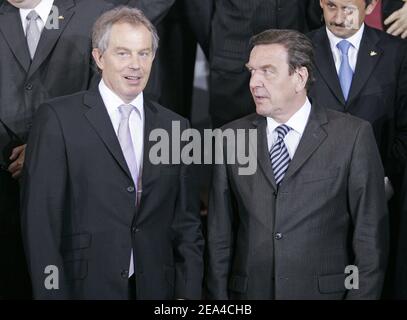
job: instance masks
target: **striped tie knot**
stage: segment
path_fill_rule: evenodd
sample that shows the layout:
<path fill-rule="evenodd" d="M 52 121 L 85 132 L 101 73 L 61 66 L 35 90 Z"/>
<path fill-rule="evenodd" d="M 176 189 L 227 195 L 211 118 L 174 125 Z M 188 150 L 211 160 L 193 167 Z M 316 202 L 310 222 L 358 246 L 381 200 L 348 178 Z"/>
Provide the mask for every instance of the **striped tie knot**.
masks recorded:
<path fill-rule="evenodd" d="M 275 129 L 278 135 L 278 140 L 284 140 L 284 139 L 287 134 L 291 129 L 290 127 L 284 124 L 279 126 Z"/>

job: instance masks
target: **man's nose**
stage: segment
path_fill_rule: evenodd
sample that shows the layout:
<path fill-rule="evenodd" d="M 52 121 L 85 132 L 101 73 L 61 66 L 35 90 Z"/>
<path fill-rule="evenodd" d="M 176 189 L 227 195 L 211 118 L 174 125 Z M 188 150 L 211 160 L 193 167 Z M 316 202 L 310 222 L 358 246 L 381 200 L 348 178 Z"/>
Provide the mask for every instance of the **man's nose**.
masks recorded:
<path fill-rule="evenodd" d="M 261 78 L 258 71 L 256 70 L 252 70 L 249 84 L 250 88 L 254 88 L 257 87 L 262 86 L 262 83 Z"/>
<path fill-rule="evenodd" d="M 343 25 L 345 21 L 346 17 L 346 12 L 343 10 L 336 10 L 336 12 L 334 16 L 334 20 L 333 20 L 336 25 Z"/>
<path fill-rule="evenodd" d="M 140 69 L 140 59 L 138 55 L 133 55 L 135 56 L 132 56 L 130 63 L 129 68 L 134 69 Z"/>

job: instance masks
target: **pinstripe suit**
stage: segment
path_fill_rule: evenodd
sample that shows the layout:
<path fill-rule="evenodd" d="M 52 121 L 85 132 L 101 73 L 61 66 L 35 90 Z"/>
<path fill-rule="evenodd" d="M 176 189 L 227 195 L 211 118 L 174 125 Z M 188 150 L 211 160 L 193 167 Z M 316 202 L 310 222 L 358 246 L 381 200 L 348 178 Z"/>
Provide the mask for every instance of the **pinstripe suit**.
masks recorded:
<path fill-rule="evenodd" d="M 313 104 L 308 122 L 295 154 L 278 189 L 274 180 L 267 148 L 266 131 L 266 119 L 253 113 L 224 127 L 234 129 L 256 129 L 258 134 L 257 145 L 258 170 L 252 175 L 239 175 L 237 164 L 215 165 L 208 214 L 208 237 L 209 265 L 207 279 L 207 288 L 211 299 L 376 299 L 380 297 L 387 257 L 388 221 L 383 182 L 384 174 L 371 126 L 367 122 L 345 114 L 323 108 Z M 352 264 L 359 268 L 359 290 L 347 290 L 345 286 L 345 267 Z"/>

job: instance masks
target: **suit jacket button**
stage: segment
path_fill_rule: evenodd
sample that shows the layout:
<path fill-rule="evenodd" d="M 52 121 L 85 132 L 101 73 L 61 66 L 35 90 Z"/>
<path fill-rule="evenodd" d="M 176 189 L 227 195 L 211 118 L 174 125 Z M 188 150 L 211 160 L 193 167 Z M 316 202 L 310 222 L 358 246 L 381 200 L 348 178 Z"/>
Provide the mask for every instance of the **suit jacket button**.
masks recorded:
<path fill-rule="evenodd" d="M 27 83 L 29 84 L 26 84 L 25 89 L 28 90 L 32 90 L 33 86 L 31 83 Z"/>
<path fill-rule="evenodd" d="M 133 227 L 132 226 L 132 231 L 133 233 L 137 233 L 141 230 L 139 228 Z"/>
<path fill-rule="evenodd" d="M 132 186 L 128 186 L 130 187 L 127 187 L 127 191 L 130 193 L 134 192 L 135 190 L 136 189 Z"/>
<path fill-rule="evenodd" d="M 275 235 L 275 239 L 278 240 L 282 239 L 283 236 L 282 233 L 276 233 Z"/>
<path fill-rule="evenodd" d="M 122 270 L 121 273 L 121 277 L 124 278 L 128 278 L 129 273 L 128 270 Z"/>
<path fill-rule="evenodd" d="M 277 192 L 275 190 L 273 193 L 274 197 L 277 197 Z"/>

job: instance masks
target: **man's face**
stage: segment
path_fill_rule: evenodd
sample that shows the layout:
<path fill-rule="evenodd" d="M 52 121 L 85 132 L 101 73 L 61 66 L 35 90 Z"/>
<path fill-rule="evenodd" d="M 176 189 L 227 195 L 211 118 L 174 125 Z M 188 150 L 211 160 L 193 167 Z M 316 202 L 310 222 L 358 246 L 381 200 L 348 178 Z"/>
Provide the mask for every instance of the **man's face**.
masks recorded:
<path fill-rule="evenodd" d="M 7 0 L 10 4 L 18 8 L 25 9 L 32 9 L 36 7 L 41 1 L 42 0 Z"/>
<path fill-rule="evenodd" d="M 117 23 L 112 26 L 108 46 L 105 52 L 101 53 L 99 49 L 93 49 L 93 56 L 98 66 L 102 71 L 102 77 L 106 85 L 122 99 L 125 103 L 129 103 L 137 97 L 137 95 L 143 91 L 148 81 L 154 57 L 152 46 L 152 36 L 149 30 L 143 25 L 134 26 L 127 23 Z"/>
<path fill-rule="evenodd" d="M 356 33 L 359 30 L 363 23 L 366 15 L 370 14 L 373 10 L 377 3 L 377 0 L 373 0 L 371 4 L 366 7 L 366 0 L 320 0 L 320 5 L 323 10 L 324 17 L 326 25 L 330 31 L 338 37 L 345 39 L 350 37 Z"/>
<path fill-rule="evenodd" d="M 288 55 L 286 48 L 279 44 L 270 44 L 268 45 L 256 45 L 251 52 L 249 61 L 247 67 L 251 73 L 250 88 L 256 107 L 256 111 L 259 115 L 280 119 L 285 115 L 291 113 L 292 106 L 296 104 L 292 102 L 298 99 L 297 93 L 304 89 L 304 85 L 296 71 L 289 75 Z"/>

